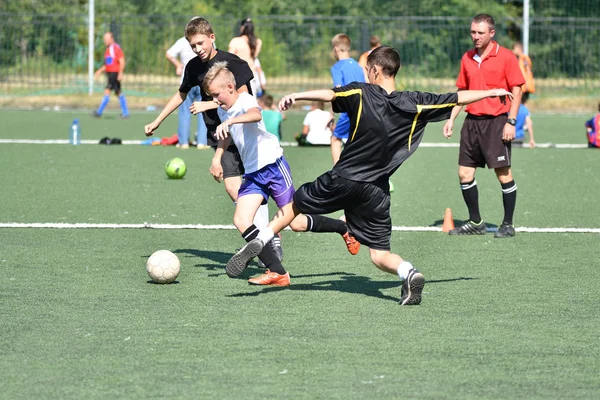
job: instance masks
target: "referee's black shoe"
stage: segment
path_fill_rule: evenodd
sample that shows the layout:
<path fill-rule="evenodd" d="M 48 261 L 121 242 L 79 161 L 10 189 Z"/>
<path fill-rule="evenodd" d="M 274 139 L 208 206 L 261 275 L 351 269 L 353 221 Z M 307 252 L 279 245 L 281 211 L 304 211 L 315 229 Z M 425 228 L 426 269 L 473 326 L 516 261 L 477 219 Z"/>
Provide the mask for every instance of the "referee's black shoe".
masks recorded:
<path fill-rule="evenodd" d="M 453 229 L 449 231 L 449 235 L 482 235 L 486 233 L 486 226 L 482 219 L 482 221 L 478 224 L 477 224 L 472 221 L 468 221 L 460 227 Z"/>
<path fill-rule="evenodd" d="M 401 306 L 408 305 L 416 305 L 420 304 L 422 291 L 425 283 L 425 279 L 423 275 L 415 269 L 411 269 L 409 272 L 407 277 L 402 284 L 401 291 L 401 297 L 399 302 Z"/>
<path fill-rule="evenodd" d="M 495 234 L 494 233 L 494 238 L 506 238 L 515 236 L 515 230 L 512 224 L 503 223 L 502 224 Z"/>

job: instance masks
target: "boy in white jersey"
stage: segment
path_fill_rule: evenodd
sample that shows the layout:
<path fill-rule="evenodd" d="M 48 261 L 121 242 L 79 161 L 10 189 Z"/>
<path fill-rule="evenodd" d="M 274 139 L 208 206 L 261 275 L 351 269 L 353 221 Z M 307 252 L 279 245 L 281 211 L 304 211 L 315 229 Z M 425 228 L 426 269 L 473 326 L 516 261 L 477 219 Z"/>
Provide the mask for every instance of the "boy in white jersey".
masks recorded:
<path fill-rule="evenodd" d="M 216 129 L 216 137 L 219 143 L 209 171 L 218 182 L 224 177 L 220 159 L 224 152 L 230 145 L 232 139 L 239 152 L 245 169 L 244 180 L 239 190 L 234 218 L 234 223 L 246 241 L 249 242 L 258 236 L 259 230 L 253 223 L 253 218 L 261 204 L 266 203 L 269 197 L 273 198 L 279 208 L 279 213 L 288 212 L 287 206 L 291 203 L 295 192 L 289 165 L 283 156 L 283 151 L 277 138 L 266 130 L 262 118 L 261 110 L 255 98 L 248 93 L 237 93 L 234 75 L 227 69 L 227 62 L 218 62 L 213 65 L 207 73 L 203 82 L 203 88 L 219 106 L 218 110 L 219 118 L 222 122 Z M 357 242 L 348 233 L 344 221 L 325 217 L 301 215 L 289 225 L 294 231 L 336 232 L 343 236 L 350 252 L 358 253 Z M 268 268 L 265 274 L 249 280 L 249 284 L 285 286 L 290 285 L 290 277 L 272 249 L 267 246 L 258 253 L 258 257 Z M 246 263 L 236 264 L 227 264 L 226 272 L 229 277 L 236 277 L 246 268 Z"/>

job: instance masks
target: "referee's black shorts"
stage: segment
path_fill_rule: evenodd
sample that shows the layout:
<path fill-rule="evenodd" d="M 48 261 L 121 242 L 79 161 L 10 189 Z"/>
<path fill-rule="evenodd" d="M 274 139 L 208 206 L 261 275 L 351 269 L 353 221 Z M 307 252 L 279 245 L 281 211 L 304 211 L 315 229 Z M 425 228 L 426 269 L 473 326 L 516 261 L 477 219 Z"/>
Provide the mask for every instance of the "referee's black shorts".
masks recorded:
<path fill-rule="evenodd" d="M 461 132 L 459 155 L 459 165 L 469 167 L 483 167 L 487 164 L 488 168 L 496 168 L 511 166 L 511 143 L 502 141 L 503 131 L 508 118 L 506 114 L 495 116 L 474 116 L 470 114 L 465 119 Z"/>
<path fill-rule="evenodd" d="M 106 88 L 113 91 L 117 94 L 120 94 L 121 90 L 121 83 L 118 79 L 118 72 L 108 72 L 107 75 L 107 84 Z"/>
<path fill-rule="evenodd" d="M 332 170 L 318 177 L 316 181 L 302 185 L 296 192 L 294 196 L 294 204 L 301 213 L 308 214 L 328 214 L 340 210 L 344 210 L 347 225 L 350 232 L 360 243 L 376 250 L 390 250 L 391 227 L 389 184 L 387 180 L 376 183 L 351 181 L 338 175 Z"/>

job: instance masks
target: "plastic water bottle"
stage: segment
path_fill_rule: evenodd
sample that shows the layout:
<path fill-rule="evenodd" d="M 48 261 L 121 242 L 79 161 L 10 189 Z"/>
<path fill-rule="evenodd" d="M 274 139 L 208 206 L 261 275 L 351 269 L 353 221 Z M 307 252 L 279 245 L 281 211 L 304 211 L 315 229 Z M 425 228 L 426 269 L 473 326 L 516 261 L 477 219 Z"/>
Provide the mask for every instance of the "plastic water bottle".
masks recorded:
<path fill-rule="evenodd" d="M 69 137 L 69 143 L 73 145 L 79 145 L 81 141 L 81 133 L 78 119 L 75 119 L 72 124 L 71 127 Z"/>

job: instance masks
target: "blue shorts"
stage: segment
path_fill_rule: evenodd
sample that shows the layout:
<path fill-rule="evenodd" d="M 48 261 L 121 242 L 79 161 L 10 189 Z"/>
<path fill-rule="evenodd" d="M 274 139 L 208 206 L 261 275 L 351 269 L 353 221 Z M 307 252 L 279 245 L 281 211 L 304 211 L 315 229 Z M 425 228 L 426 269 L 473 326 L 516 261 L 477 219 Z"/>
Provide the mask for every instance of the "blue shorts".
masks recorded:
<path fill-rule="evenodd" d="M 251 194 L 261 194 L 264 200 L 261 204 L 266 204 L 268 200 L 269 196 L 273 198 L 279 208 L 283 207 L 291 202 L 295 193 L 295 189 L 293 185 L 290 167 L 284 157 L 280 157 L 276 162 L 268 165 L 257 171 L 244 175 L 244 179 L 238 193 L 238 197 Z"/>
<path fill-rule="evenodd" d="M 341 113 L 334 130 L 333 135 L 334 136 L 340 139 L 348 139 L 350 130 L 350 119 L 347 113 Z"/>

